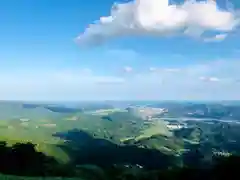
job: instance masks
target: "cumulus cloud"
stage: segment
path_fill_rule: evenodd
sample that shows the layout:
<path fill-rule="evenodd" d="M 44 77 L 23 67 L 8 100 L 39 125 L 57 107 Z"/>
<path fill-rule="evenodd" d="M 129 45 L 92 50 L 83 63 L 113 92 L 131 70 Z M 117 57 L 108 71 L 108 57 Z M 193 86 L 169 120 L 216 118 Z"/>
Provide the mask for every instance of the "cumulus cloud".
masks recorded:
<path fill-rule="evenodd" d="M 108 39 L 132 35 L 137 35 L 150 36 L 154 35 L 158 36 L 177 35 L 186 35 L 191 37 L 200 38 L 206 41 L 210 39 L 222 40 L 228 36 L 226 35 L 238 27 L 240 22 L 239 15 L 236 10 L 232 9 L 224 10 L 219 8 L 215 1 L 211 0 L 200 1 L 192 0 L 188 0 L 181 4 L 170 4 L 168 0 L 135 0 L 125 3 L 116 3 L 112 6 L 109 17 L 99 17 L 101 18 L 87 27 L 84 32 L 77 37 L 77 42 L 81 44 L 97 44 L 102 43 Z M 209 37 L 205 35 L 205 32 L 216 32 L 217 34 Z"/>

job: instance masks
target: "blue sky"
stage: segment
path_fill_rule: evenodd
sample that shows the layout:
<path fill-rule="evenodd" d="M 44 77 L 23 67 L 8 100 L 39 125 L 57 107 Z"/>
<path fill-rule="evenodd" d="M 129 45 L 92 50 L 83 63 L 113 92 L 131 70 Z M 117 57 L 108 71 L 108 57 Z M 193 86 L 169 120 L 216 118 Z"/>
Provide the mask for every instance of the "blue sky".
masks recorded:
<path fill-rule="evenodd" d="M 231 2 L 235 7 L 231 10 L 227 9 L 225 0 L 218 0 L 217 5 L 210 1 L 204 3 L 196 2 L 189 4 L 178 1 L 167 6 L 163 3 L 168 0 L 140 0 L 132 1 L 120 0 L 112 15 L 110 11 L 115 2 L 114 0 L 90 0 L 86 1 L 72 0 L 1 0 L 0 5 L 0 20 L 1 24 L 0 33 L 0 99 L 19 100 L 127 100 L 144 100 L 148 99 L 159 100 L 215 100 L 240 99 L 239 69 L 240 65 L 240 35 L 238 31 L 240 15 L 238 9 L 240 5 L 236 0 Z"/>

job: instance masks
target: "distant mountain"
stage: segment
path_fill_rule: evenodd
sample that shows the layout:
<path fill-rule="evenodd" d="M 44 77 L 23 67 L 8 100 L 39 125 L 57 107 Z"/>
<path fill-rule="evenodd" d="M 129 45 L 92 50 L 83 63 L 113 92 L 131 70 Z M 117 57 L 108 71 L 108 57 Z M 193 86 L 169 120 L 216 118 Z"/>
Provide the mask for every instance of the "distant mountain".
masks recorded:
<path fill-rule="evenodd" d="M 69 113 L 82 112 L 82 109 L 74 108 L 69 108 L 62 106 L 51 105 L 41 104 L 33 104 L 17 102 L 10 102 L 3 101 L 5 102 L 0 102 L 0 119 L 5 119 L 24 118 L 37 119 L 54 118 L 52 119 L 57 118 L 64 114 Z"/>
<path fill-rule="evenodd" d="M 182 103 L 176 102 L 165 102 L 161 103 L 155 104 L 149 106 L 149 107 L 153 107 L 164 108 L 168 109 L 168 113 L 165 113 L 165 117 L 180 117 L 199 118 L 220 119 L 229 120 L 240 120 L 240 104 L 236 103 L 220 103 L 222 102 L 216 103 L 200 103 L 186 102 Z"/>

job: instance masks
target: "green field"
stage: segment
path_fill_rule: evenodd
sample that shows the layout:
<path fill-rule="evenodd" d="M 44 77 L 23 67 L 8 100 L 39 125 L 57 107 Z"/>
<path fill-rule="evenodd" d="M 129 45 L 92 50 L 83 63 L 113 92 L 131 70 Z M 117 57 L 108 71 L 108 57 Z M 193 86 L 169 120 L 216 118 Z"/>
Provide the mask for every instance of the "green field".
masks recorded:
<path fill-rule="evenodd" d="M 100 115 L 93 115 L 82 113 L 72 113 L 67 116 L 65 115 L 58 119 L 52 119 L 48 118 L 40 119 L 31 119 L 31 116 L 27 119 L 20 119 L 0 120 L 0 140 L 5 141 L 10 145 L 14 144 L 18 142 L 24 143 L 26 142 L 30 142 L 36 145 L 37 150 L 43 152 L 48 155 L 53 156 L 59 160 L 66 163 L 69 159 L 68 155 L 58 145 L 64 145 L 64 140 L 53 136 L 53 134 L 61 132 L 66 132 L 74 129 L 78 129 L 87 132 L 95 137 L 95 138 L 106 139 L 115 143 L 119 143 L 120 139 L 132 136 L 140 133 L 142 127 L 137 125 L 132 125 L 130 121 L 125 121 L 125 119 L 121 119 L 121 116 L 115 116 L 114 122 L 102 119 Z M 121 112 L 124 114 L 123 117 L 128 116 L 134 120 L 134 117 L 125 113 L 127 112 Z M 121 115 L 121 113 L 117 115 Z"/>

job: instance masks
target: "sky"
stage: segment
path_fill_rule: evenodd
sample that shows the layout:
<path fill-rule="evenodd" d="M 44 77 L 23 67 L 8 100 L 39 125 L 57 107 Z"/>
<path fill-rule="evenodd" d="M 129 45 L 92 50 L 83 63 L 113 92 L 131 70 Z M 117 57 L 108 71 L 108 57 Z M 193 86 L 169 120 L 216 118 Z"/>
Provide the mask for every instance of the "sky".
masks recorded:
<path fill-rule="evenodd" d="M 166 0 L 109 0 L 33 0 L 1 0 L 0 5 L 0 99 L 5 100 L 64 101 L 97 100 L 240 100 L 240 34 L 239 30 L 240 20 L 240 4 L 239 0 L 196 1 L 192 0 L 184 2 L 183 0 L 170 1 Z"/>

